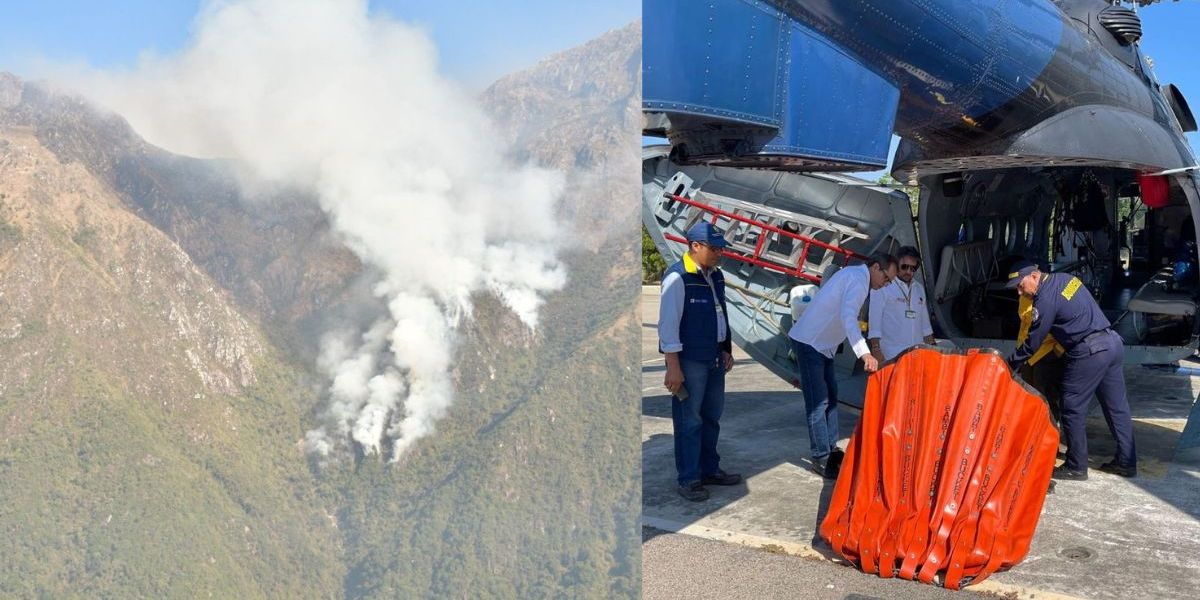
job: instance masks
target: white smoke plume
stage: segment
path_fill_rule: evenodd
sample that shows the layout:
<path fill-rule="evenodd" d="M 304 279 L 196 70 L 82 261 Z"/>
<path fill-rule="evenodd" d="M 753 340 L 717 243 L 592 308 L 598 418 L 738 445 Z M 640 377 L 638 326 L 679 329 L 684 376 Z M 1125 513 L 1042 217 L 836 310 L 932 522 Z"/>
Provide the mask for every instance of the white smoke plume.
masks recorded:
<path fill-rule="evenodd" d="M 323 455 L 354 441 L 369 453 L 391 453 L 393 460 L 433 429 L 453 401 L 452 360 L 457 325 L 471 314 L 470 294 L 484 289 L 495 293 L 532 329 L 546 293 L 564 286 L 567 274 L 556 256 L 560 241 L 552 215 L 564 181 L 559 173 L 507 161 L 505 147 L 472 97 L 437 71 L 436 49 L 423 31 L 401 22 L 369 14 L 365 0 L 250 0 L 207 4 L 194 25 L 195 38 L 179 55 L 143 58 L 136 69 L 120 72 L 89 72 L 70 76 L 90 98 L 126 117 L 144 138 L 171 151 L 194 156 L 240 158 L 263 180 L 314 189 L 336 232 L 363 262 L 383 274 L 373 292 L 385 302 L 389 313 L 365 331 L 331 333 L 323 344 L 320 368 L 330 376 L 325 424 L 307 434 L 307 448 Z"/>

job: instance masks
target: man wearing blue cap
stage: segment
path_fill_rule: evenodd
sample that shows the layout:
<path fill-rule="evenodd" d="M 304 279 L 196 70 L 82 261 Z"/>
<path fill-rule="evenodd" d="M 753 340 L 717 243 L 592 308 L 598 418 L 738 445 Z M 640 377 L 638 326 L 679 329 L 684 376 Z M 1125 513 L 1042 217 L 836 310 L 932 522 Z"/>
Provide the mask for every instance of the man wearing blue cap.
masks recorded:
<path fill-rule="evenodd" d="M 672 407 L 675 456 L 679 494 L 690 501 L 708 500 L 709 494 L 704 485 L 734 485 L 740 483 L 741 476 L 721 471 L 716 447 L 719 433 L 719 420 L 723 411 L 725 373 L 734 366 L 726 307 L 723 275 L 717 267 L 726 244 L 722 233 L 708 222 L 699 222 L 687 231 L 688 250 L 682 259 L 666 270 L 662 285 L 658 328 L 660 351 L 665 354 L 666 372 L 664 385 L 673 396 Z"/>
<path fill-rule="evenodd" d="M 1068 447 L 1064 464 L 1053 471 L 1056 479 L 1083 480 L 1088 479 L 1088 456 L 1085 423 L 1087 409 L 1093 394 L 1097 395 L 1106 421 L 1117 445 L 1115 458 L 1099 467 L 1103 471 L 1127 477 L 1136 477 L 1136 453 L 1123 373 L 1124 346 L 1120 336 L 1114 331 L 1093 297 L 1078 278 L 1068 273 L 1044 273 L 1031 261 L 1020 261 L 1011 268 L 1006 286 L 1033 301 L 1032 325 L 1025 341 L 1016 348 L 1007 361 L 1015 371 L 1040 348 L 1049 333 L 1066 349 L 1066 362 L 1063 376 L 1061 426 Z"/>

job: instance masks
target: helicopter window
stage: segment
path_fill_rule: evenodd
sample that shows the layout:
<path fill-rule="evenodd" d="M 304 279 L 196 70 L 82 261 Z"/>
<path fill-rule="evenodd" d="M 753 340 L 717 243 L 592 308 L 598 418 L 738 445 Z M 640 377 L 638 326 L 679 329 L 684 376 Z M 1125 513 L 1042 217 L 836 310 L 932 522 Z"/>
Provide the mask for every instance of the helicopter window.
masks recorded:
<path fill-rule="evenodd" d="M 1017 224 L 1016 217 L 1012 217 L 1007 225 L 1008 233 L 1008 238 L 1006 242 L 1007 249 L 1010 254 L 1015 253 L 1023 243 L 1023 228 Z"/>
<path fill-rule="evenodd" d="M 994 247 L 998 254 L 1007 248 L 1008 241 L 1007 228 L 1007 222 L 1001 218 L 997 218 L 994 222 L 989 234 L 994 243 Z"/>
<path fill-rule="evenodd" d="M 1150 241 L 1146 227 L 1146 221 L 1147 209 L 1138 196 L 1124 195 L 1118 197 L 1117 206 L 1117 224 L 1118 228 L 1120 261 L 1123 269 L 1127 272 L 1133 269 L 1145 269 L 1150 262 L 1149 249 Z"/>
<path fill-rule="evenodd" d="M 993 231 L 993 224 L 984 220 L 977 221 L 977 229 L 975 239 L 977 241 L 991 239 Z"/>

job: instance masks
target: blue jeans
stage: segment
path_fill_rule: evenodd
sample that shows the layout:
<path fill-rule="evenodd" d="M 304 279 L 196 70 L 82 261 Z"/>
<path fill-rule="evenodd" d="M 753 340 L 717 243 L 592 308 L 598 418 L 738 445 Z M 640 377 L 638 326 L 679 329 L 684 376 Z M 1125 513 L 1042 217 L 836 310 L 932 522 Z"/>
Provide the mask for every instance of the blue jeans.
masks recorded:
<path fill-rule="evenodd" d="M 834 362 L 807 344 L 791 340 L 798 367 L 805 404 L 810 442 L 810 450 L 812 459 L 825 459 L 835 448 L 838 432 L 837 384 L 834 368 Z"/>
<path fill-rule="evenodd" d="M 685 486 L 699 481 L 704 477 L 718 473 L 720 458 L 716 450 L 720 427 L 719 422 L 724 406 L 725 371 L 719 360 L 707 363 L 680 359 L 680 363 L 688 396 L 686 400 L 672 399 L 675 458 L 679 484 Z"/>

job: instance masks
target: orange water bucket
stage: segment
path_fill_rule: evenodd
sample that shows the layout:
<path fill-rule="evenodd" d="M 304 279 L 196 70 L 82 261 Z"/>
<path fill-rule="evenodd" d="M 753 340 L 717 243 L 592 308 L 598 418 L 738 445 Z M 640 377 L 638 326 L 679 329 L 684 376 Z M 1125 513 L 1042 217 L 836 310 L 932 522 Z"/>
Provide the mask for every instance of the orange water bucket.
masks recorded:
<path fill-rule="evenodd" d="M 862 417 L 850 441 L 820 533 L 835 551 L 864 571 L 886 577 L 898 576 L 957 589 L 1017 564 L 1026 556 L 1039 518 L 1055 461 L 1059 437 L 1049 418 L 1048 406 L 1039 394 L 1015 379 L 1002 357 L 991 351 L 954 352 L 920 347 L 906 352 L 869 378 Z"/>

